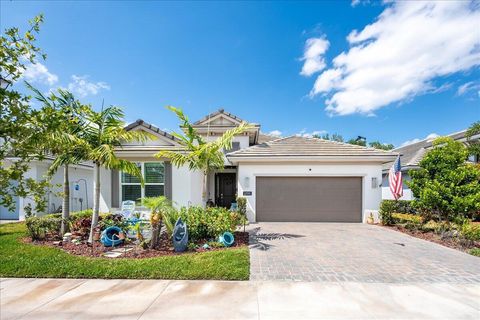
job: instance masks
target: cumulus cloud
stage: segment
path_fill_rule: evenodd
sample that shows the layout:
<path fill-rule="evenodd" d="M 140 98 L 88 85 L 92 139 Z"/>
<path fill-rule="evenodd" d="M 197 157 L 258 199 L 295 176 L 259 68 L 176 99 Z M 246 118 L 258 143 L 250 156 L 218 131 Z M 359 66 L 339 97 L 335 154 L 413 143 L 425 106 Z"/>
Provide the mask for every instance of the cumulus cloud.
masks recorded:
<path fill-rule="evenodd" d="M 425 140 L 433 140 L 438 137 L 439 137 L 439 135 L 435 133 L 430 133 L 432 134 L 426 135 L 428 136 L 422 139 L 417 138 L 403 142 L 400 146 L 401 147 L 415 143 Z"/>
<path fill-rule="evenodd" d="M 109 90 L 110 86 L 104 82 L 89 82 L 87 75 L 82 76 L 72 75 L 72 81 L 68 84 L 67 89 L 72 92 L 80 96 L 80 97 L 84 97 L 90 95 L 94 95 L 98 94 L 102 90 Z"/>
<path fill-rule="evenodd" d="M 46 66 L 39 62 L 33 63 L 29 62 L 25 65 L 25 69 L 23 75 L 24 79 L 29 82 L 34 83 L 43 84 L 51 86 L 58 82 L 58 76 L 50 72 Z"/>
<path fill-rule="evenodd" d="M 328 50 L 330 43 L 324 36 L 319 38 L 311 38 L 307 39 L 305 44 L 303 56 L 300 60 L 305 61 L 300 74 L 304 76 L 310 76 L 322 70 L 326 67 L 324 56 L 325 52 Z"/>
<path fill-rule="evenodd" d="M 480 38 L 477 31 L 480 18 L 480 6 L 470 1 L 440 1 L 434 2 L 416 1 L 397 1 L 389 4 L 376 20 L 359 31 L 355 30 L 346 37 L 350 44 L 350 49 L 333 58 L 333 67 L 320 74 L 316 80 L 310 96 L 322 95 L 326 97 L 326 109 L 330 114 L 345 115 L 356 113 L 371 114 L 376 110 L 392 103 L 405 101 L 422 94 L 435 92 L 441 77 L 467 70 L 480 64 Z"/>
<path fill-rule="evenodd" d="M 269 135 L 277 137 L 281 137 L 282 133 L 282 132 L 278 130 L 274 130 L 269 132 L 268 131 L 268 135 Z"/>
<path fill-rule="evenodd" d="M 328 132 L 325 130 L 317 130 L 309 132 L 308 133 L 306 129 L 304 129 L 294 135 L 296 136 L 308 138 L 311 138 L 315 136 L 320 136 L 325 134 Z"/>

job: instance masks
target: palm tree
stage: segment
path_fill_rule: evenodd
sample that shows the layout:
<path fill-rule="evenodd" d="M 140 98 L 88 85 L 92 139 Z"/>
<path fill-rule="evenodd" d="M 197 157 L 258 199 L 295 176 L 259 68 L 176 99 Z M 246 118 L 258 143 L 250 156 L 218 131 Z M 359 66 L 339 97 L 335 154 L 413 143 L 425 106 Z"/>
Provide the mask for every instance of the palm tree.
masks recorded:
<path fill-rule="evenodd" d="M 234 136 L 241 134 L 253 127 L 245 122 L 232 129 L 225 132 L 222 136 L 215 140 L 207 142 L 203 137 L 199 135 L 190 123 L 188 118 L 181 109 L 171 106 L 166 107 L 176 114 L 181 122 L 181 126 L 184 130 L 184 134 L 171 133 L 180 140 L 180 144 L 184 147 L 182 151 L 173 151 L 167 150 L 158 152 L 154 157 L 161 158 L 166 158 L 171 160 L 172 164 L 178 167 L 188 165 L 190 170 L 201 170 L 203 174 L 202 199 L 205 204 L 207 200 L 207 178 L 211 170 L 220 170 L 224 168 L 224 163 L 225 159 L 222 151 L 225 149 L 227 150 L 232 148 L 232 143 Z"/>
<path fill-rule="evenodd" d="M 162 217 L 170 215 L 176 210 L 173 207 L 172 202 L 164 196 L 160 196 L 156 197 L 146 197 L 142 199 L 142 205 L 151 210 L 150 219 L 152 230 L 152 235 L 150 244 L 150 248 L 154 249 L 158 245 L 158 241 L 162 222 Z"/>
<path fill-rule="evenodd" d="M 139 177 L 143 186 L 143 180 L 141 172 L 135 163 L 117 157 L 115 153 L 115 149 L 122 146 L 125 142 L 138 141 L 145 141 L 151 138 L 151 135 L 143 131 L 125 131 L 123 122 L 124 114 L 120 107 L 110 106 L 98 112 L 91 110 L 87 111 L 85 129 L 84 127 L 85 139 L 89 146 L 88 159 L 94 162 L 95 194 L 89 242 L 92 242 L 94 230 L 98 223 L 100 200 L 100 171 L 101 167 L 120 170 L 129 174 Z"/>
<path fill-rule="evenodd" d="M 62 89 L 57 90 L 58 94 L 52 93 L 47 97 L 28 83 L 26 83 L 27 87 L 34 92 L 34 98 L 43 104 L 38 115 L 39 121 L 45 126 L 43 135 L 44 143 L 47 152 L 55 156 L 55 159 L 48 169 L 48 176 L 51 177 L 62 165 L 64 169 L 63 190 L 62 214 L 61 235 L 67 231 L 67 224 L 70 214 L 70 194 L 69 165 L 77 164 L 86 158 L 86 153 L 87 147 L 86 143 L 82 138 L 82 118 L 89 107 L 81 104 L 70 92 Z"/>

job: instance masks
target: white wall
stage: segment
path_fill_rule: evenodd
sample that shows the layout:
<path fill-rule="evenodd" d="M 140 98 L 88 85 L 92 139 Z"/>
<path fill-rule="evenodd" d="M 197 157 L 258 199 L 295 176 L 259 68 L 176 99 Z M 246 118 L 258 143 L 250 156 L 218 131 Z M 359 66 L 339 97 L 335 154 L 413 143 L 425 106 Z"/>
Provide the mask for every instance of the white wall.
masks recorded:
<path fill-rule="evenodd" d="M 184 166 L 179 168 L 172 166 L 172 200 L 177 207 L 185 206 L 198 205 L 202 205 L 202 184 L 203 176 L 200 171 L 190 171 L 188 167 Z"/>
<path fill-rule="evenodd" d="M 247 215 L 250 222 L 256 221 L 255 216 L 255 199 L 256 189 L 255 182 L 257 176 L 361 176 L 363 181 L 362 187 L 363 189 L 363 219 L 364 223 L 371 212 L 377 218 L 382 194 L 379 186 L 372 188 L 372 178 L 376 176 L 378 186 L 382 178 L 382 168 L 381 164 L 295 164 L 285 164 L 261 163 L 254 164 L 242 163 L 238 165 L 238 193 L 241 197 L 244 191 L 252 191 L 252 196 L 245 196 L 247 199 Z M 249 186 L 246 185 L 247 182 L 246 177 L 249 181 Z"/>
<path fill-rule="evenodd" d="M 412 192 L 405 183 L 406 181 L 410 181 L 411 180 L 409 175 L 404 173 L 402 173 L 403 187 L 403 196 L 398 200 L 413 200 L 414 198 Z M 389 188 L 388 174 L 384 174 L 383 176 L 382 185 L 382 199 L 389 200 L 394 200 L 394 198 Z"/>

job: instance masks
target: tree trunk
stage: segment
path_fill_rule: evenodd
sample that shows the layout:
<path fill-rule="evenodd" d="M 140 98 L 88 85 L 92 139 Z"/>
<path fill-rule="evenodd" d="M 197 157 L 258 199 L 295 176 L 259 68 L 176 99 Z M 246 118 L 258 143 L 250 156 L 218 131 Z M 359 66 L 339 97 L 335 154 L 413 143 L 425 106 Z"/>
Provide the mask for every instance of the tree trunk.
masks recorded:
<path fill-rule="evenodd" d="M 61 228 L 60 232 L 62 236 L 66 233 L 67 229 L 67 222 L 69 218 L 70 214 L 70 194 L 69 173 L 69 169 L 68 164 L 64 164 L 64 194 L 62 206 L 62 219 Z"/>
<path fill-rule="evenodd" d="M 202 191 L 202 200 L 204 205 L 206 206 L 208 199 L 208 171 L 203 171 Z"/>
<path fill-rule="evenodd" d="M 89 237 L 88 242 L 92 243 L 93 241 L 93 237 L 94 231 L 98 223 L 99 214 L 100 198 L 100 165 L 97 163 L 95 163 L 95 180 L 94 199 L 93 210 L 91 228 Z"/>

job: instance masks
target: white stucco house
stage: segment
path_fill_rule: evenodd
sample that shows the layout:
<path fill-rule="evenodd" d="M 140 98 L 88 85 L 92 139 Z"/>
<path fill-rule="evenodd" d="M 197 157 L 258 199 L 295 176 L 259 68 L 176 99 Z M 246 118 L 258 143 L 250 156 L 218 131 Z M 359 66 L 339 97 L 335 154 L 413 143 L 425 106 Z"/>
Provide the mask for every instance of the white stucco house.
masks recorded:
<path fill-rule="evenodd" d="M 208 198 L 218 206 L 230 207 L 237 195 L 247 198 L 247 218 L 252 222 L 268 221 L 329 222 L 364 222 L 371 212 L 376 217 L 382 196 L 382 171 L 384 164 L 394 160 L 398 153 L 319 139 L 294 136 L 279 138 L 263 135 L 258 124 L 253 124 L 253 128 L 241 135 L 235 137 L 232 150 L 225 150 L 225 170 L 212 172 L 208 178 Z M 141 186 L 139 179 L 118 171 L 101 170 L 101 211 L 114 211 L 124 200 L 136 200 L 145 196 L 165 195 L 178 206 L 203 205 L 202 194 L 202 172 L 189 171 L 187 167 L 176 168 L 166 159 L 159 159 L 153 156 L 160 150 L 180 150 L 181 146 L 175 137 L 142 120 L 127 125 L 126 130 L 142 130 L 153 134 L 156 138 L 145 143 L 130 143 L 117 150 L 118 156 L 136 162 L 144 175 L 145 185 Z M 244 120 L 221 109 L 194 123 L 194 128 L 208 139 L 214 139 L 227 130 L 239 125 Z M 83 178 L 91 183 L 86 193 L 91 208 L 93 176 L 91 171 Z"/>
<path fill-rule="evenodd" d="M 414 200 L 413 194 L 405 182 L 410 181 L 409 170 L 418 170 L 420 162 L 427 153 L 433 147 L 432 143 L 435 138 L 429 138 L 421 141 L 400 147 L 393 150 L 392 151 L 400 154 L 402 170 L 403 186 L 403 196 L 398 200 Z M 388 172 L 393 163 L 393 161 L 384 164 L 382 186 L 382 199 L 394 199 L 392 194 L 389 189 Z M 467 129 L 447 135 L 456 141 L 464 143 L 467 141 L 466 135 Z M 478 163 L 479 159 L 475 156 L 471 155 L 467 161 L 474 163 Z M 480 133 L 469 138 L 469 141 L 478 141 L 480 138 Z"/>

